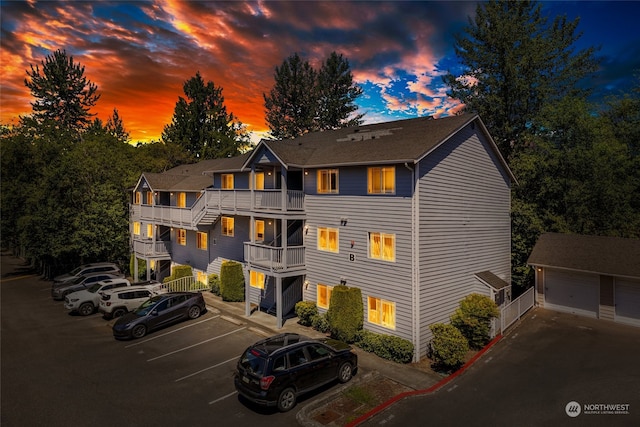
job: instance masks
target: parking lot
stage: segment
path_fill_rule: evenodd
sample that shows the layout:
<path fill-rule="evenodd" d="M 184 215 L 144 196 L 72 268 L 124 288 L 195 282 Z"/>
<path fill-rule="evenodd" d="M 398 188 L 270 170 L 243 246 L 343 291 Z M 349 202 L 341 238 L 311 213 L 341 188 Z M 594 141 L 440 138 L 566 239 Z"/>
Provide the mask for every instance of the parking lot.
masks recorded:
<path fill-rule="evenodd" d="M 67 313 L 61 302 L 53 301 L 50 294 L 51 282 L 43 280 L 24 269 L 17 258 L 3 256 L 1 291 L 2 340 L 1 425 L 7 426 L 44 425 L 53 426 L 74 424 L 85 425 L 198 426 L 203 425 L 296 425 L 295 413 L 304 405 L 304 400 L 292 411 L 283 414 L 270 409 L 256 407 L 239 398 L 233 386 L 233 375 L 239 355 L 247 346 L 264 337 L 246 323 L 223 316 L 215 309 L 210 309 L 198 319 L 183 322 L 152 333 L 139 340 L 115 341 L 109 323 L 98 314 L 83 317 Z"/>

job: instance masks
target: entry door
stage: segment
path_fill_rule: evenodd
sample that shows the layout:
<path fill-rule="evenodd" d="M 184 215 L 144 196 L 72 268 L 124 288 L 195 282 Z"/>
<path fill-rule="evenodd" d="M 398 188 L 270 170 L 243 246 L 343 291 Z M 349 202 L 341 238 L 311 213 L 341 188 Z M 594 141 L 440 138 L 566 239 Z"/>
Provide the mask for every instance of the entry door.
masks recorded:
<path fill-rule="evenodd" d="M 592 317 L 598 317 L 599 307 L 599 275 L 545 269 L 545 307 L 561 311 Z"/>
<path fill-rule="evenodd" d="M 640 281 L 636 281 L 616 279 L 615 286 L 615 321 L 617 322 L 640 326 Z"/>

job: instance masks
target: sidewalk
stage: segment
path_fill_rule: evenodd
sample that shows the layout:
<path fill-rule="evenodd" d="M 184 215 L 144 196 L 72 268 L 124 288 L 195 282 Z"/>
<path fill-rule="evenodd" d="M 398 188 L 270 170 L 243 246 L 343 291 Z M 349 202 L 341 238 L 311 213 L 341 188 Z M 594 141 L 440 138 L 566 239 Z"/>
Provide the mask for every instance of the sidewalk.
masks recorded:
<path fill-rule="evenodd" d="M 296 416 L 300 424 L 309 427 L 333 427 L 344 426 L 369 410 L 402 393 L 428 389 L 444 378 L 434 373 L 418 369 L 410 365 L 404 365 L 389 361 L 355 347 L 358 358 L 358 373 L 349 383 L 331 388 L 329 395 L 321 399 L 310 398 L 300 403 L 302 407 Z M 301 334 L 314 338 L 324 337 L 325 335 L 311 328 L 299 325 L 296 318 L 285 321 L 282 329 L 277 329 L 276 317 L 255 310 L 249 317 L 245 316 L 245 303 L 235 303 L 223 302 L 221 298 L 207 292 L 203 292 L 207 306 L 219 311 L 221 315 L 229 320 L 247 324 L 249 329 L 260 335 L 267 336 L 288 332 Z M 354 395 L 357 403 L 359 394 L 363 401 L 358 407 L 353 399 L 344 398 L 345 393 Z"/>

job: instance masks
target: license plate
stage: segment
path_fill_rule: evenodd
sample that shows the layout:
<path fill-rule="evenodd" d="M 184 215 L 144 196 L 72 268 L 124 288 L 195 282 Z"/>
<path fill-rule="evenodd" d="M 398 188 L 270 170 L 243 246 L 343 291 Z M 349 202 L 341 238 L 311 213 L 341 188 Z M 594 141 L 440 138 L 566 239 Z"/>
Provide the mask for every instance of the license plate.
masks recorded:
<path fill-rule="evenodd" d="M 248 384 L 250 381 L 248 377 L 244 376 L 242 377 L 242 381 Z"/>

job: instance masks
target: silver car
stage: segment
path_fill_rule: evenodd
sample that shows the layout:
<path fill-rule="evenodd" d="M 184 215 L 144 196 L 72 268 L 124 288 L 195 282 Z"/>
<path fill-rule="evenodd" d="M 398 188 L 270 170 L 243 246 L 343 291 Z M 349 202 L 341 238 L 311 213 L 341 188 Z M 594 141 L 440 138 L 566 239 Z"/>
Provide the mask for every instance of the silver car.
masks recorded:
<path fill-rule="evenodd" d="M 65 282 L 57 284 L 55 282 L 52 286 L 51 293 L 53 300 L 63 300 L 67 294 L 77 291 L 88 288 L 93 284 L 104 280 L 125 277 L 122 273 L 113 274 L 109 273 L 99 273 L 85 276 L 81 276 L 70 282 Z"/>
<path fill-rule="evenodd" d="M 101 273 L 106 273 L 117 274 L 122 272 L 116 264 L 109 262 L 99 262 L 97 263 L 93 263 L 81 265 L 70 272 L 62 275 L 56 276 L 54 279 L 54 284 L 58 284 L 75 280 L 79 277 Z"/>

